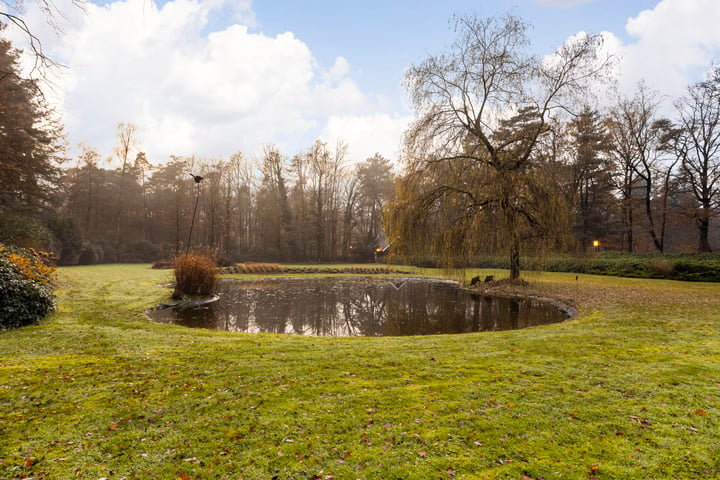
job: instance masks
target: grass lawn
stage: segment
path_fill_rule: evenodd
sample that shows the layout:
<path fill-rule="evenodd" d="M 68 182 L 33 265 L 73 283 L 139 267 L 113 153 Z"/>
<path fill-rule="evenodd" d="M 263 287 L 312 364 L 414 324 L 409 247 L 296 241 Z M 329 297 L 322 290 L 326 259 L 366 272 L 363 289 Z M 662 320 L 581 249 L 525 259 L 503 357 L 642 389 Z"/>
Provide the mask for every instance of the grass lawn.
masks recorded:
<path fill-rule="evenodd" d="M 566 323 L 520 331 L 444 336 L 389 338 L 307 338 L 296 336 L 229 334 L 156 324 L 145 318 L 142 310 L 168 300 L 170 272 L 137 265 L 60 268 L 57 313 L 40 325 L 0 333 L 0 478 L 65 479 L 389 479 L 720 478 L 720 284 L 688 283 L 565 274 L 531 274 L 524 292 L 570 300 L 581 314 Z"/>

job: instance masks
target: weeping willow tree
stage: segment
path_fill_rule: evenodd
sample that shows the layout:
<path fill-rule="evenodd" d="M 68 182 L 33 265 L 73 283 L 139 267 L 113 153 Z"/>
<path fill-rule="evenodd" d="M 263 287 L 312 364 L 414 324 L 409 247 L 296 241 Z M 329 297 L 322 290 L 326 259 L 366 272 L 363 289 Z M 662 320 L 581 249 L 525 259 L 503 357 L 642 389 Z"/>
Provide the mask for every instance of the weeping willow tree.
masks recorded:
<path fill-rule="evenodd" d="M 568 111 L 572 100 L 586 92 L 587 81 L 596 77 L 607 66 L 607 61 L 599 61 L 598 52 L 601 41 L 599 37 L 580 35 L 570 40 L 549 57 L 539 59 L 527 53 L 527 24 L 511 14 L 500 18 L 457 17 L 454 22 L 457 39 L 448 53 L 432 56 L 407 71 L 405 83 L 416 111 L 416 119 L 405 134 L 404 145 L 405 174 L 389 227 L 402 239 L 401 245 L 425 243 L 446 256 L 479 247 L 473 240 L 480 236 L 505 248 L 509 255 L 510 277 L 516 280 L 520 274 L 521 249 L 525 240 L 544 236 L 565 226 L 563 202 L 543 160 L 542 144 L 550 129 L 554 111 Z"/>
<path fill-rule="evenodd" d="M 492 165 L 469 158 L 457 158 L 452 161 L 433 159 L 412 163 L 399 181 L 395 201 L 388 210 L 387 219 L 390 236 L 403 239 L 394 246 L 414 255 L 431 252 L 447 267 L 460 267 L 483 255 L 507 254 L 512 278 L 519 277 L 521 251 L 537 255 L 547 251 L 565 248 L 573 241 L 572 220 L 572 199 L 568 192 L 571 180 L 567 173 L 567 166 L 558 159 L 553 149 L 556 138 L 547 131 L 530 159 L 517 168 L 495 169 Z M 520 120 L 514 117 L 506 122 L 508 128 Z"/>

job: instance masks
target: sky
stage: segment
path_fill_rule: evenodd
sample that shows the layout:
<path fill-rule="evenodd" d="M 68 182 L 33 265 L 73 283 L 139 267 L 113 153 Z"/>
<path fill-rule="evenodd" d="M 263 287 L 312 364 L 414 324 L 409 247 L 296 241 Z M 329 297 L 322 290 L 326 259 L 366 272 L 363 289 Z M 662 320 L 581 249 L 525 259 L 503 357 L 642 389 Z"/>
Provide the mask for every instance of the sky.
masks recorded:
<path fill-rule="evenodd" d="M 630 96 L 640 80 L 669 99 L 677 98 L 714 63 L 720 62 L 720 3 L 716 0 L 367 0 L 93 0 L 80 10 L 69 0 L 54 0 L 61 14 L 55 16 L 60 32 L 53 30 L 34 0 L 25 0 L 23 16 L 49 55 L 66 67 L 48 73 L 54 87 L 46 89 L 46 98 L 57 108 L 66 128 L 70 156 L 77 155 L 80 143 L 92 147 L 104 157 L 113 155 L 119 123 L 131 123 L 137 127 L 138 146 L 155 165 L 165 162 L 173 155 L 219 160 L 241 151 L 246 157 L 256 157 L 265 145 L 274 144 L 286 157 L 308 150 L 318 138 L 334 148 L 338 139 L 348 144 L 350 161 L 359 162 L 378 152 L 393 162 L 398 159 L 402 134 L 414 115 L 402 82 L 406 70 L 431 55 L 446 51 L 455 37 L 449 25 L 453 15 L 477 14 L 482 17 L 514 13 L 530 23 L 531 48 L 537 55 L 547 55 L 569 38 L 581 32 L 604 35 L 606 48 L 617 56 L 620 65 L 619 90 Z M 17 31 L 8 28 L 2 33 L 21 49 L 26 39 Z"/>

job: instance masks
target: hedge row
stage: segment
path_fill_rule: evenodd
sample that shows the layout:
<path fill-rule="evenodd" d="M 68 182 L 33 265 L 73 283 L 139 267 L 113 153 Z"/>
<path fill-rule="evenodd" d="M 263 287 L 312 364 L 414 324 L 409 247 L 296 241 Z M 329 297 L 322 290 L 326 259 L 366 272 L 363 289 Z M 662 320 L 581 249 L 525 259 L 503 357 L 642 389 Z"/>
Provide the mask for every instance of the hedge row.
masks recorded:
<path fill-rule="evenodd" d="M 600 252 L 595 254 L 579 255 L 549 255 L 545 257 L 522 257 L 522 270 L 579 273 L 644 278 L 670 279 L 688 281 L 720 282 L 720 254 L 715 253 L 699 254 L 644 254 L 621 252 Z M 492 268 L 505 269 L 509 268 L 508 258 L 500 256 L 488 256 L 455 261 L 456 267 L 464 266 L 476 268 Z M 429 256 L 404 259 L 409 264 L 425 267 L 443 267 L 443 263 Z"/>
<path fill-rule="evenodd" d="M 670 255 L 648 254 L 637 254 L 614 252 L 604 252 L 599 254 L 580 257 L 557 257 L 549 259 L 546 263 L 545 271 L 571 272 L 629 277 L 669 279 L 688 281 L 720 282 L 720 254 L 674 254 Z"/>

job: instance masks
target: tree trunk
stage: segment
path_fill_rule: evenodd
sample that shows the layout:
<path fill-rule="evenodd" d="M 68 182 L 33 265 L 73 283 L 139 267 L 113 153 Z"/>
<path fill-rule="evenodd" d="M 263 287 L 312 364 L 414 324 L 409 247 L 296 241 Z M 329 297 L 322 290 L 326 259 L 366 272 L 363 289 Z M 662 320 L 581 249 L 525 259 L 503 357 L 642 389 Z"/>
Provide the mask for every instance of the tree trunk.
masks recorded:
<path fill-rule="evenodd" d="M 697 215 L 696 222 L 698 228 L 699 234 L 699 239 L 698 252 L 703 253 L 712 251 L 709 241 L 709 209 L 704 206 L 700 209 L 698 217 Z"/>
<path fill-rule="evenodd" d="M 516 232 L 511 232 L 512 236 L 510 250 L 510 280 L 517 280 L 520 276 L 520 241 L 518 236 Z"/>
<path fill-rule="evenodd" d="M 624 221 L 625 225 L 625 233 L 627 244 L 627 251 L 632 253 L 634 248 L 633 229 L 633 216 L 632 193 L 631 189 L 628 186 L 625 196 L 625 203 L 624 207 L 625 211 Z"/>

